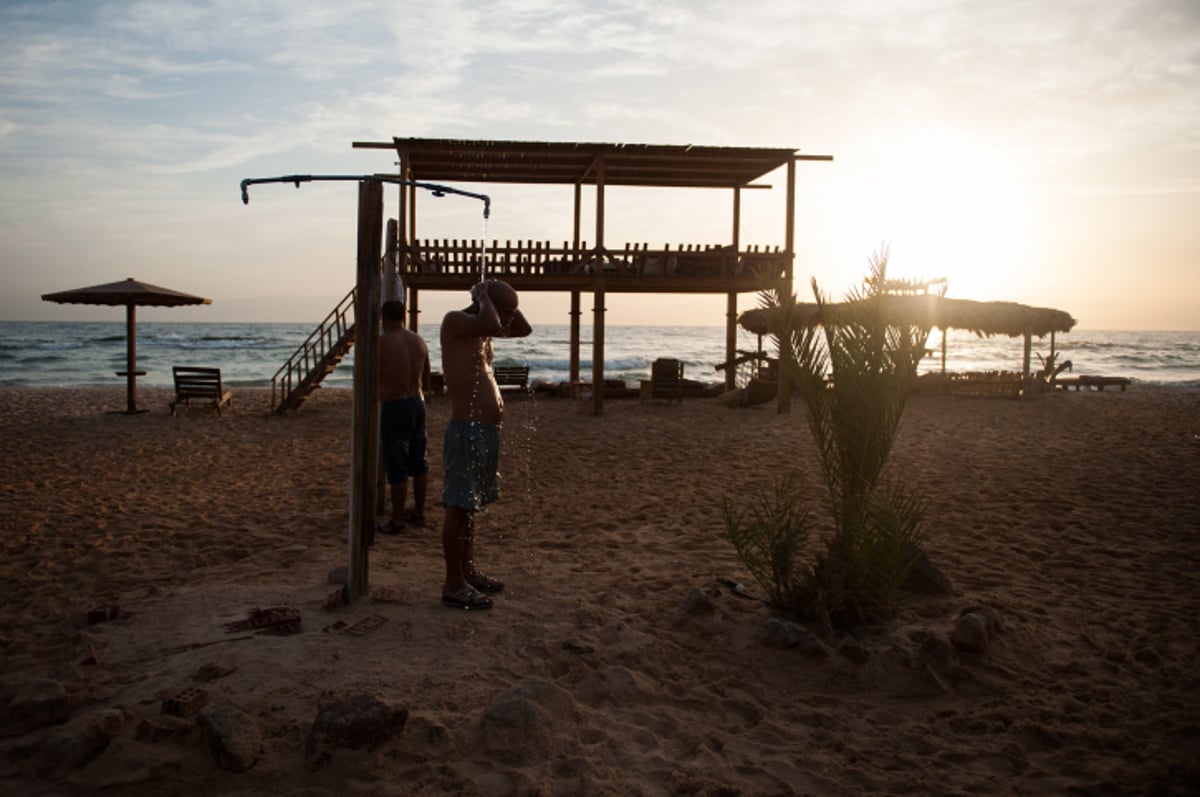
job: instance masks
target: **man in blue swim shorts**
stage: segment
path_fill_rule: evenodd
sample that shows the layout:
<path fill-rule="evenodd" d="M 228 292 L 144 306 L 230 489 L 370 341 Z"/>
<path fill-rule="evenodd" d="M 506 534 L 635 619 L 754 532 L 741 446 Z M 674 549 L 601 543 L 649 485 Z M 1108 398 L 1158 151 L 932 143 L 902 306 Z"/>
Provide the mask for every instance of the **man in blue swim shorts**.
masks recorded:
<path fill-rule="evenodd" d="M 404 327 L 404 303 L 389 299 L 381 308 L 383 331 L 380 340 L 379 373 L 380 424 L 381 444 L 392 500 L 392 511 L 390 520 L 378 528 L 384 534 L 399 534 L 407 526 L 404 514 L 409 478 L 413 481 L 414 509 L 408 520 L 423 525 L 426 499 L 428 466 L 427 455 L 426 409 L 421 385 L 430 373 L 428 350 L 423 338 Z"/>
<path fill-rule="evenodd" d="M 493 600 L 486 594 L 502 591 L 503 582 L 478 570 L 474 562 L 474 512 L 499 498 L 498 469 L 503 403 L 492 372 L 493 337 L 527 337 L 532 329 L 518 308 L 518 294 L 504 281 L 479 281 L 471 288 L 472 305 L 464 310 L 447 312 L 441 327 L 441 343 L 445 381 L 453 408 L 446 432 L 443 450 L 445 477 L 442 499 L 445 509 L 443 542 L 446 572 L 441 601 L 451 607 L 473 610 L 492 608 Z"/>

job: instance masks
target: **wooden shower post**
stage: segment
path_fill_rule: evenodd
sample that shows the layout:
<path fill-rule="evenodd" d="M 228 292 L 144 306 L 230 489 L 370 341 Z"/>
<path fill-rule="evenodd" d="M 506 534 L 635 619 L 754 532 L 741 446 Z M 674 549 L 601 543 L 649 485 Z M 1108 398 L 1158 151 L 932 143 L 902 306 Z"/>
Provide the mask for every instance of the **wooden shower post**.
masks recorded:
<path fill-rule="evenodd" d="M 368 595 L 368 561 L 366 541 L 375 523 L 377 485 L 376 477 L 379 455 L 379 437 L 377 368 L 381 289 L 380 261 L 383 226 L 383 184 L 377 180 L 361 180 L 359 186 L 358 241 L 355 316 L 355 349 L 349 519 L 349 561 L 345 597 L 352 602 Z"/>

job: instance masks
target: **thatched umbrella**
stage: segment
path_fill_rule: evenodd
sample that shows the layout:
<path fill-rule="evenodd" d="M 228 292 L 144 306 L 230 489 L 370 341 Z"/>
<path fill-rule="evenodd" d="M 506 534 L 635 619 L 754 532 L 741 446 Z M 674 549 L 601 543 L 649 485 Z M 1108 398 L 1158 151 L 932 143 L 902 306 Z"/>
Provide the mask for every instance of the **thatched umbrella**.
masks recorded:
<path fill-rule="evenodd" d="M 126 414 L 135 414 L 139 412 L 136 406 L 136 377 L 144 373 L 136 370 L 136 306 L 178 306 L 211 304 L 213 300 L 140 282 L 131 277 L 123 281 L 41 295 L 43 300 L 66 304 L 84 304 L 126 307 L 127 339 L 127 357 L 126 370 L 116 374 L 127 378 L 127 405 Z"/>
<path fill-rule="evenodd" d="M 1024 376 L 1029 377 L 1029 360 L 1032 337 L 1050 335 L 1052 352 L 1055 332 L 1067 332 L 1075 326 L 1076 320 L 1064 311 L 999 301 L 985 302 L 961 299 L 952 299 L 932 294 L 898 295 L 878 297 L 883 303 L 884 319 L 895 324 L 937 327 L 943 331 L 943 371 L 945 364 L 945 331 L 950 328 L 968 330 L 981 337 L 1004 335 L 1011 337 L 1023 336 L 1025 341 Z M 767 307 L 743 312 L 738 320 L 742 327 L 755 334 L 766 335 L 776 331 L 775 310 Z M 795 316 L 797 323 L 810 327 L 822 324 L 821 306 L 814 303 L 797 303 Z M 825 307 L 835 322 L 865 299 L 850 302 L 830 303 Z"/>

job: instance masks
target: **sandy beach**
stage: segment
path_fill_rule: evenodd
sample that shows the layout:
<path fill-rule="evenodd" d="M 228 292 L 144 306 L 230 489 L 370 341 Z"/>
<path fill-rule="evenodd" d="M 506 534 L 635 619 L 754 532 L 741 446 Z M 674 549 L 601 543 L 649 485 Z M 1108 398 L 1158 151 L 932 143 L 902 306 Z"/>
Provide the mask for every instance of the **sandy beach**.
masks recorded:
<path fill-rule="evenodd" d="M 215 794 L 747 795 L 1196 794 L 1200 777 L 1200 393 L 1133 386 L 1128 392 L 1062 393 L 1028 401 L 913 397 L 892 460 L 895 471 L 923 486 L 929 499 L 927 553 L 954 583 L 954 595 L 903 594 L 894 623 L 862 631 L 853 655 L 775 647 L 762 639 L 771 609 L 728 588 L 728 580 L 761 594 L 723 536 L 722 502 L 744 503 L 784 465 L 802 465 L 823 500 L 802 407 L 780 416 L 772 406 L 733 410 L 712 399 L 688 399 L 680 406 L 611 400 L 598 418 L 584 402 L 532 396 L 509 401 L 502 461 L 503 497 L 479 517 L 478 561 L 509 584 L 491 612 L 463 613 L 440 605 L 440 443 L 450 403 L 430 400 L 431 506 L 427 527 L 377 539 L 370 551 L 371 598 L 329 609 L 330 571 L 346 564 L 351 400 L 348 390 L 321 390 L 296 416 L 269 417 L 264 390 L 238 389 L 232 412 L 166 411 L 169 390 L 143 389 L 144 416 L 105 414 L 124 405 L 123 389 L 0 389 L 0 794 L 210 795 Z M 404 729 L 361 748 L 335 747 L 317 761 L 306 743 L 321 708 L 355 694 L 407 712 Z M 999 621 L 983 652 L 955 648 L 949 639 L 962 612 L 981 606 Z M 298 634 L 227 629 L 257 609 L 284 607 L 299 615 Z M 214 752 L 199 717 L 230 719 L 240 747 L 235 762 Z M 183 700 L 183 718 L 162 714 Z"/>

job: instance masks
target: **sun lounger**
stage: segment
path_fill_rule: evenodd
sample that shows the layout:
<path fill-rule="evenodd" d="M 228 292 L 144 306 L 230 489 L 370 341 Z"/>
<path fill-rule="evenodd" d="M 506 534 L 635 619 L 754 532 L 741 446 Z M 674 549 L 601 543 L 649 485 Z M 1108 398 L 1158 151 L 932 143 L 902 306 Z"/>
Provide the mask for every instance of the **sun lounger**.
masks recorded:
<path fill-rule="evenodd" d="M 177 405 L 182 404 L 190 408 L 192 399 L 205 402 L 216 408 L 219 415 L 222 409 L 232 404 L 232 392 L 223 388 L 220 368 L 175 366 L 173 370 L 175 387 L 175 398 L 169 404 L 172 417 L 176 414 Z"/>
<path fill-rule="evenodd" d="M 1130 378 L 1118 377 L 1080 375 L 1072 377 L 1057 378 L 1054 384 L 1064 390 L 1074 388 L 1077 392 L 1085 387 L 1100 391 L 1110 386 L 1119 387 L 1122 393 L 1131 382 Z"/>
<path fill-rule="evenodd" d="M 493 373 L 497 387 L 501 389 L 508 388 L 514 388 L 522 392 L 529 392 L 528 378 L 529 366 L 494 366 Z"/>

